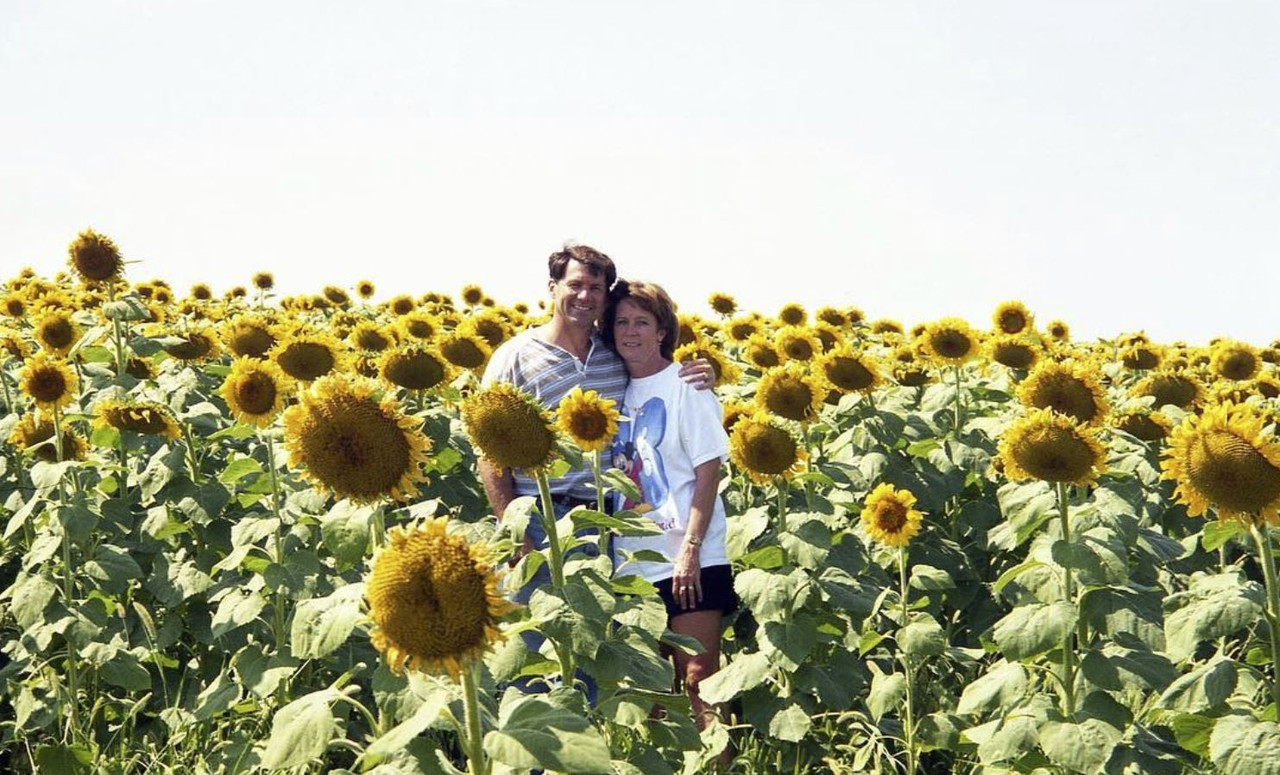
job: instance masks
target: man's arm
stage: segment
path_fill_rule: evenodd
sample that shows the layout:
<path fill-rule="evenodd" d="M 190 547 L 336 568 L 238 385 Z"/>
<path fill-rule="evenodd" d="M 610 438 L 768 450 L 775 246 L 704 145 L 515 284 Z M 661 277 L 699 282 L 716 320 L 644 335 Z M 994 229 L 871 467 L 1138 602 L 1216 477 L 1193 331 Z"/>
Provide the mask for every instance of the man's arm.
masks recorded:
<path fill-rule="evenodd" d="M 514 498 L 514 477 L 509 469 L 498 467 L 484 457 L 480 457 L 478 463 L 478 473 L 493 513 L 501 519 L 507 507 Z"/>
<path fill-rule="evenodd" d="M 701 390 L 707 390 L 716 387 L 716 377 L 714 369 L 709 360 L 701 358 L 680 363 L 679 377 L 695 388 Z"/>

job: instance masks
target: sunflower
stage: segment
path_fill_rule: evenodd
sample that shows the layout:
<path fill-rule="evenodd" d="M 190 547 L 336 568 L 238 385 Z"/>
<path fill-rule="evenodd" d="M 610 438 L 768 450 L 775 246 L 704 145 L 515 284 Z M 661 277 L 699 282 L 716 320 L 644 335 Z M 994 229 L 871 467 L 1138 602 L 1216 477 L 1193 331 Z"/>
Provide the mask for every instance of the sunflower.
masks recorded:
<path fill-rule="evenodd" d="M 742 377 L 741 370 L 721 350 L 705 341 L 702 345 L 694 344 L 684 345 L 673 352 L 673 360 L 678 363 L 683 363 L 694 360 L 701 359 L 705 360 L 711 365 L 715 378 L 715 384 L 720 386 L 737 383 Z"/>
<path fill-rule="evenodd" d="M 932 358 L 949 364 L 961 364 L 977 355 L 979 342 L 976 334 L 965 321 L 958 318 L 951 317 L 942 319 L 928 325 L 923 341 L 927 354 Z"/>
<path fill-rule="evenodd" d="M 1139 397 L 1151 396 L 1155 399 L 1154 408 L 1171 405 L 1187 409 L 1202 403 L 1205 397 L 1205 390 L 1203 384 L 1191 372 L 1184 369 L 1157 371 L 1144 379 L 1132 388 L 1131 393 Z"/>
<path fill-rule="evenodd" d="M 473 370 L 483 369 L 491 354 L 491 350 L 485 340 L 477 334 L 456 330 L 443 335 L 439 339 L 439 347 L 442 355 L 451 363 L 461 368 Z"/>
<path fill-rule="evenodd" d="M 47 462 L 58 462 L 58 452 L 53 440 L 54 426 L 51 420 L 27 412 L 14 428 L 8 439 L 8 443 L 24 451 L 34 454 L 39 458 Z M 64 426 L 61 431 L 62 460 L 84 460 L 87 450 L 87 444 L 83 438 Z"/>
<path fill-rule="evenodd" d="M 700 333 L 702 326 L 702 320 L 696 315 L 688 314 L 690 315 L 678 315 L 678 332 L 676 346 L 679 347 L 700 342 Z"/>
<path fill-rule="evenodd" d="M 603 398 L 594 390 L 584 392 L 580 387 L 576 387 L 563 398 L 557 407 L 556 416 L 557 427 L 583 451 L 588 453 L 602 451 L 612 443 L 617 433 L 619 415 L 615 401 Z"/>
<path fill-rule="evenodd" d="M 235 360 L 219 391 L 237 422 L 261 428 L 270 426 L 283 408 L 286 396 L 293 386 L 290 379 L 275 362 L 242 357 Z"/>
<path fill-rule="evenodd" d="M 333 372 L 341 372 L 346 366 L 346 353 L 341 343 L 330 334 L 296 331 L 283 337 L 267 354 L 290 377 L 301 382 L 310 382 Z"/>
<path fill-rule="evenodd" d="M 866 317 L 865 313 L 861 308 L 854 306 L 844 308 L 843 313 L 849 325 L 856 326 L 863 326 L 866 322 Z"/>
<path fill-rule="evenodd" d="M 1254 393 L 1261 396 L 1266 399 L 1272 399 L 1280 397 L 1280 380 L 1270 374 L 1261 374 L 1251 382 L 1251 388 Z"/>
<path fill-rule="evenodd" d="M 245 298 L 247 294 L 247 289 L 243 286 L 234 286 L 224 293 L 224 297 L 226 300 L 231 301 Z"/>
<path fill-rule="evenodd" d="M 782 360 L 768 337 L 763 334 L 755 334 L 750 337 L 746 344 L 743 353 L 745 360 L 757 368 L 763 370 L 779 366 Z"/>
<path fill-rule="evenodd" d="M 508 324 L 495 310 L 484 310 L 467 319 L 464 325 L 464 331 L 476 334 L 483 338 L 490 348 L 496 348 L 506 340 L 510 335 Z"/>
<path fill-rule="evenodd" d="M 861 513 L 861 521 L 868 532 L 876 541 L 891 547 L 905 547 L 921 528 L 923 517 L 922 512 L 913 508 L 917 498 L 907 489 L 896 490 L 890 483 L 880 483 L 870 494 Z"/>
<path fill-rule="evenodd" d="M 988 356 L 991 360 L 1012 369 L 1027 370 L 1033 368 L 1039 360 L 1040 354 L 1039 348 L 1030 340 L 1018 335 L 1001 334 L 994 336 L 987 340 L 986 345 Z"/>
<path fill-rule="evenodd" d="M 417 495 L 416 483 L 426 480 L 421 468 L 427 463 L 430 440 L 422 431 L 420 422 L 404 414 L 395 398 L 384 396 L 378 400 L 376 384 L 369 380 L 334 373 L 316 380 L 308 389 L 299 393 L 299 402 L 285 410 L 283 417 L 285 443 L 289 451 L 290 464 L 299 469 L 318 489 L 331 491 L 336 498 L 348 498 L 355 502 L 370 503 L 385 499 L 404 500 Z"/>
<path fill-rule="evenodd" d="M 1172 423 L 1161 413 L 1140 409 L 1126 411 L 1116 416 L 1113 422 L 1114 427 L 1144 442 L 1157 442 L 1166 438 L 1172 429 Z"/>
<path fill-rule="evenodd" d="M 223 339 L 228 349 L 237 357 L 263 358 L 278 341 L 272 325 L 266 319 L 256 316 L 241 315 L 225 324 L 223 331 Z"/>
<path fill-rule="evenodd" d="M 1265 419 L 1251 406 L 1226 403 L 1207 407 L 1200 417 L 1190 413 L 1173 432 L 1162 460 L 1163 478 L 1176 481 L 1175 498 L 1186 505 L 1190 516 L 1202 516 L 1210 506 L 1216 507 L 1220 521 L 1235 519 L 1276 523 L 1280 500 L 1280 446 L 1265 428 Z"/>
<path fill-rule="evenodd" d="M 756 411 L 756 407 L 750 403 L 738 400 L 730 400 L 723 403 L 722 414 L 722 425 L 727 435 L 731 434 L 738 421 L 749 416 Z"/>
<path fill-rule="evenodd" d="M 189 294 L 191 298 L 200 301 L 208 301 L 212 299 L 212 292 L 210 287 L 204 283 L 197 283 L 192 285 Z"/>
<path fill-rule="evenodd" d="M 341 289 L 334 286 L 328 286 L 323 289 L 324 296 L 336 304 L 344 304 L 349 300 L 345 292 Z M 368 280 L 361 280 L 356 283 L 355 289 L 360 298 L 367 300 L 375 294 L 376 290 L 374 283 Z M 338 292 L 331 295 L 330 290 Z M 338 295 L 342 298 L 333 298 Z"/>
<path fill-rule="evenodd" d="M 999 442 L 999 453 L 1006 475 L 1013 480 L 1037 479 L 1050 482 L 1066 482 L 1080 486 L 1088 484 L 1097 477 L 1105 463 L 1105 452 L 1095 429 L 1075 423 L 1070 417 L 1045 408 L 1031 410 L 1005 430 Z"/>
<path fill-rule="evenodd" d="M 41 316 L 35 326 L 33 336 L 43 349 L 59 355 L 65 356 L 80 337 L 80 328 L 72 319 L 68 312 L 54 309 L 50 309 Z"/>
<path fill-rule="evenodd" d="M 384 381 L 409 390 L 427 390 L 445 381 L 450 377 L 451 367 L 439 354 L 422 344 L 410 344 L 386 351 L 378 361 L 378 374 Z"/>
<path fill-rule="evenodd" d="M 766 485 L 779 477 L 790 478 L 802 470 L 807 456 L 799 441 L 780 421 L 763 411 L 756 411 L 750 415 L 736 420 L 730 438 L 730 457 L 733 463 L 744 471 L 752 480 Z"/>
<path fill-rule="evenodd" d="M 870 357 L 856 350 L 849 345 L 844 345 L 823 355 L 817 362 L 818 368 L 829 384 L 841 393 L 868 391 L 878 386 L 882 380 L 876 365 Z"/>
<path fill-rule="evenodd" d="M 1021 301 L 1011 300 L 998 304 L 992 317 L 994 328 L 997 332 L 1009 335 L 1022 333 L 1032 328 L 1034 316 Z"/>
<path fill-rule="evenodd" d="M 929 383 L 930 375 L 923 363 L 911 347 L 901 346 L 894 349 L 889 356 L 892 364 L 892 372 L 894 380 L 904 387 L 919 387 Z"/>
<path fill-rule="evenodd" d="M 731 295 L 720 292 L 714 292 L 709 296 L 708 301 L 709 306 L 717 313 L 726 317 L 733 315 L 738 306 L 736 301 Z"/>
<path fill-rule="evenodd" d="M 372 321 L 359 321 L 348 336 L 348 340 L 355 349 L 364 351 L 368 353 L 380 353 L 395 345 L 394 334 L 389 330 Z"/>
<path fill-rule="evenodd" d="M 263 291 L 270 290 L 274 287 L 275 283 L 274 277 L 272 273 L 264 271 L 256 272 L 252 277 L 252 284 L 259 290 Z"/>
<path fill-rule="evenodd" d="M 475 306 L 480 304 L 485 296 L 483 289 L 478 284 L 468 284 L 463 286 L 461 293 L 461 297 L 466 304 L 470 306 Z"/>
<path fill-rule="evenodd" d="M 386 303 L 387 308 L 397 317 L 401 317 L 409 314 L 415 310 L 417 305 L 413 297 L 407 294 L 401 294 L 394 297 Z"/>
<path fill-rule="evenodd" d="M 747 341 L 753 336 L 760 333 L 762 327 L 760 322 L 757 318 L 750 316 L 740 316 L 732 319 L 728 322 L 725 328 L 729 339 L 735 342 L 743 343 Z"/>
<path fill-rule="evenodd" d="M 1038 409 L 1049 408 L 1073 418 L 1077 422 L 1095 426 L 1104 423 L 1109 405 L 1095 370 L 1083 363 L 1046 361 L 1034 369 L 1019 387 L 1018 397 L 1025 406 Z"/>
<path fill-rule="evenodd" d="M 784 361 L 809 361 L 816 357 L 823 352 L 821 341 L 808 327 L 800 326 L 784 326 L 775 332 L 773 336 L 775 346 L 779 355 Z"/>
<path fill-rule="evenodd" d="M 1148 371 L 1159 367 L 1163 359 L 1162 349 L 1147 342 L 1135 342 L 1122 348 L 1119 353 L 1120 360 L 1127 369 Z"/>
<path fill-rule="evenodd" d="M 91 283 L 120 280 L 122 276 L 123 262 L 119 249 L 110 238 L 88 229 L 79 234 L 68 248 L 69 259 L 68 263 L 84 282 Z"/>
<path fill-rule="evenodd" d="M 0 328 L 0 363 L 9 358 L 22 363 L 30 354 L 30 349 L 22 336 L 15 331 L 8 329 Z"/>
<path fill-rule="evenodd" d="M 170 335 L 184 340 L 174 344 L 165 345 L 164 350 L 172 357 L 182 361 L 193 362 L 217 358 L 221 351 L 217 338 L 208 329 L 196 328 L 183 333 L 171 332 Z"/>
<path fill-rule="evenodd" d="M 823 321 L 816 321 L 811 327 L 811 331 L 818 339 L 821 345 L 821 351 L 824 353 L 830 352 L 844 343 L 845 339 L 844 332 L 839 328 Z"/>
<path fill-rule="evenodd" d="M 532 398 L 509 383 L 495 383 L 467 397 L 462 404 L 461 413 L 468 436 L 479 453 L 500 468 L 529 471 L 535 471 L 548 465 L 555 456 L 556 432 L 550 413 Z"/>
<path fill-rule="evenodd" d="M 75 372 L 60 360 L 56 360 L 43 353 L 39 353 L 18 372 L 19 388 L 30 397 L 39 408 L 48 411 L 52 411 L 68 405 L 74 400 L 78 387 L 78 379 Z"/>
<path fill-rule="evenodd" d="M 0 312 L 11 318 L 21 319 L 26 316 L 28 309 L 28 304 L 24 294 L 17 291 L 10 291 L 0 298 Z"/>
<path fill-rule="evenodd" d="M 806 422 L 815 419 L 826 395 L 827 387 L 820 376 L 807 367 L 794 363 L 766 371 L 757 384 L 756 401 L 759 406 L 778 416 L 795 421 Z"/>
<path fill-rule="evenodd" d="M 870 323 L 870 329 L 873 334 L 896 334 L 900 335 L 904 334 L 905 330 L 900 322 L 889 319 L 879 319 Z"/>
<path fill-rule="evenodd" d="M 127 361 L 125 369 L 126 373 L 138 380 L 150 380 L 155 378 L 155 371 L 150 360 L 136 356 L 130 356 Z"/>
<path fill-rule="evenodd" d="M 109 426 L 119 430 L 144 435 L 163 436 L 171 440 L 179 438 L 181 432 L 169 409 L 162 404 L 152 401 L 123 400 L 115 398 L 107 398 L 98 402 L 94 408 L 96 416 L 95 427 Z"/>
<path fill-rule="evenodd" d="M 498 619 L 514 607 L 497 593 L 497 576 L 485 553 L 460 536 L 447 533 L 447 519 L 438 518 L 416 525 L 399 526 L 388 531 L 388 545 L 379 550 L 366 583 L 366 596 L 374 628 L 371 639 L 393 673 L 401 674 L 405 668 L 430 673 L 446 672 L 456 680 L 463 669 L 481 659 L 486 650 L 504 637 L 498 628 Z"/>
<path fill-rule="evenodd" d="M 819 308 L 815 312 L 815 319 L 841 330 L 850 323 L 848 316 L 843 312 L 831 306 L 824 306 Z"/>
<path fill-rule="evenodd" d="M 1061 343 L 1067 343 L 1070 339 L 1070 328 L 1066 323 L 1060 320 L 1053 320 L 1048 323 L 1045 329 L 1051 338 Z"/>
<path fill-rule="evenodd" d="M 1260 371 L 1261 361 L 1257 348 L 1242 342 L 1228 340 L 1219 342 L 1211 349 L 1210 370 L 1220 378 L 1239 381 L 1251 379 Z"/>
<path fill-rule="evenodd" d="M 784 305 L 779 312 L 777 318 L 783 325 L 790 326 L 798 326 L 804 324 L 807 320 L 807 312 L 803 306 L 797 303 L 792 302 Z"/>

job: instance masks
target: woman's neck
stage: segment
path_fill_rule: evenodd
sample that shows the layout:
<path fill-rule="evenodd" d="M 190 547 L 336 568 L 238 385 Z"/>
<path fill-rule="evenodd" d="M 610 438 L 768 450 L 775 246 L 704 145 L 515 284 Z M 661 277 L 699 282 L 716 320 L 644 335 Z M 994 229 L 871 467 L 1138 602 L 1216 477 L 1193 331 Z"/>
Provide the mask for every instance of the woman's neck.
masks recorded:
<path fill-rule="evenodd" d="M 627 367 L 629 376 L 634 379 L 652 376 L 662 371 L 672 364 L 672 361 L 668 360 L 660 355 L 658 355 L 642 364 L 637 364 L 627 363 Z"/>

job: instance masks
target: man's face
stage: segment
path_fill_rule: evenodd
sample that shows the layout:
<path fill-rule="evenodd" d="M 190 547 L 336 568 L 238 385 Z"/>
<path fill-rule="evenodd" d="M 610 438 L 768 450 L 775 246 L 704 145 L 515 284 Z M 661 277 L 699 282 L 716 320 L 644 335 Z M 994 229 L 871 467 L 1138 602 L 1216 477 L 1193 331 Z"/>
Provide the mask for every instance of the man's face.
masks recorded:
<path fill-rule="evenodd" d="M 604 274 L 592 275 L 590 268 L 580 262 L 571 260 L 567 263 L 565 276 L 560 281 L 551 281 L 550 286 L 553 296 L 554 315 L 564 323 L 589 328 L 594 326 L 603 314 L 607 295 Z"/>

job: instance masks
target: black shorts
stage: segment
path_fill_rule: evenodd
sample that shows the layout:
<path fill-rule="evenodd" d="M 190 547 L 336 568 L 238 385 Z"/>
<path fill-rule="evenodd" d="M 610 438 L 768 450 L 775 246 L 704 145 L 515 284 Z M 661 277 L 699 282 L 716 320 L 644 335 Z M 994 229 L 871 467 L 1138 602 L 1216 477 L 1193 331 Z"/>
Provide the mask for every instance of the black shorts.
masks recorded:
<path fill-rule="evenodd" d="M 653 583 L 666 607 L 669 619 L 681 614 L 713 610 L 718 610 L 725 615 L 733 612 L 738 607 L 738 599 L 734 590 L 731 568 L 728 564 L 701 568 L 702 601 L 696 603 L 690 608 L 682 608 L 674 597 L 672 591 L 672 581 L 670 577 Z"/>

